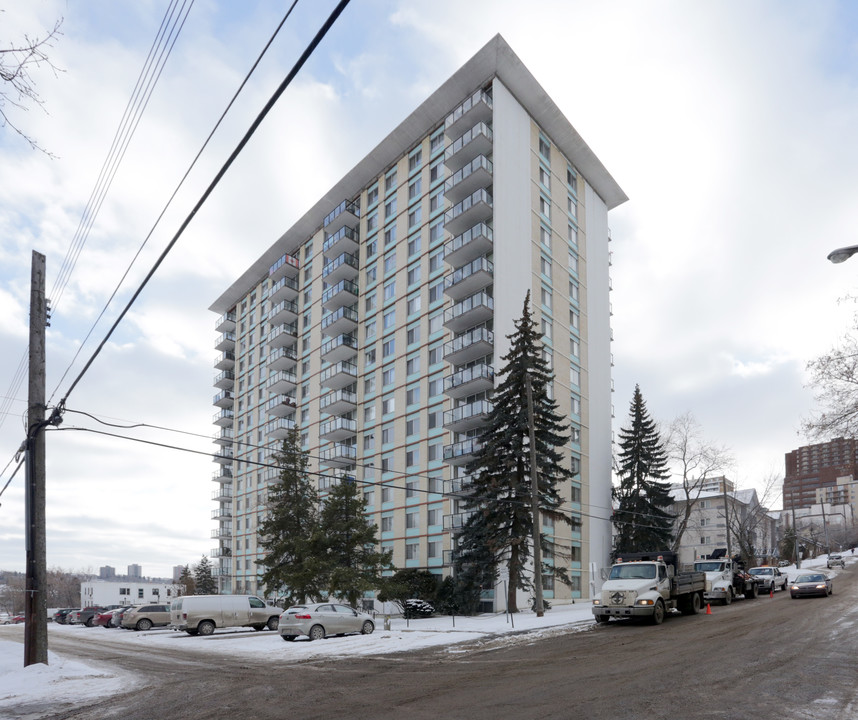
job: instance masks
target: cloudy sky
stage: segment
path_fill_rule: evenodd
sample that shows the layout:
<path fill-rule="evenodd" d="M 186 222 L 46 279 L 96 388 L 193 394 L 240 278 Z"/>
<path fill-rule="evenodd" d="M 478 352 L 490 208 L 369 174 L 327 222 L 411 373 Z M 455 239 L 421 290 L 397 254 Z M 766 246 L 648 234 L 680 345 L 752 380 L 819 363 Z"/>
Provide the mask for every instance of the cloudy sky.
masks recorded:
<path fill-rule="evenodd" d="M 211 549 L 212 437 L 214 315 L 206 309 L 245 268 L 419 103 L 496 33 L 500 31 L 631 198 L 612 214 L 616 430 L 625 422 L 635 382 L 640 384 L 652 416 L 663 424 L 691 411 L 710 441 L 729 447 L 736 462 L 730 474 L 743 487 L 757 487 L 772 473 L 783 475 L 783 453 L 805 443 L 798 426 L 814 406 L 804 370 L 807 361 L 828 349 L 850 324 L 854 306 L 840 301 L 854 289 L 858 259 L 835 267 L 824 258 L 832 248 L 858 242 L 858 5 L 848 2 L 538 1 L 526 4 L 501 0 L 354 0 L 222 182 L 68 400 L 67 407 L 119 426 L 145 423 L 184 431 L 112 428 L 78 412 L 67 412 L 61 430 L 48 434 L 48 564 L 74 570 L 141 563 L 146 575 L 168 574 L 173 565 L 196 561 Z M 49 398 L 62 398 L 130 294 L 335 3 L 301 1 L 153 236 L 76 361 L 75 354 L 213 124 L 283 15 L 286 3 L 196 0 L 62 294 L 56 297 L 47 348 Z M 47 255 L 49 292 L 54 286 L 169 0 L 36 0 L 9 3 L 0 17 L 0 47 L 25 33 L 35 35 L 65 18 L 51 57 L 61 71 L 35 73 L 44 108 L 10 116 L 56 158 L 34 151 L 8 128 L 0 129 L 0 399 L 7 409 L 0 426 L 0 469 L 11 460 L 23 437 L 26 382 L 11 395 L 13 377 L 26 350 L 31 252 Z M 22 474 L 0 498 L 0 568 L 24 569 Z M 74 429 L 89 428 L 187 448 L 186 453 Z"/>

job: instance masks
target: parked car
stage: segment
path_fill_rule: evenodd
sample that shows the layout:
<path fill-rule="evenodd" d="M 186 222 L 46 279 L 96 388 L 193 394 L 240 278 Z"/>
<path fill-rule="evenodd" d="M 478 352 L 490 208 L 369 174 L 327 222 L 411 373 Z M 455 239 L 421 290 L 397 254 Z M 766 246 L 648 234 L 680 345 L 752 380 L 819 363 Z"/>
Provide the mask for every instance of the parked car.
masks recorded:
<path fill-rule="evenodd" d="M 17 624 L 24 623 L 26 619 L 24 614 L 21 614 L 12 616 L 11 620 L 11 624 Z"/>
<path fill-rule="evenodd" d="M 2 612 L 4 613 L 0 613 L 0 624 L 5 625 L 11 624 L 11 620 L 12 616 L 6 612 Z"/>
<path fill-rule="evenodd" d="M 68 615 L 73 612 L 79 609 L 76 608 L 65 608 L 57 611 L 54 615 L 54 622 L 61 624 L 67 624 L 68 620 Z"/>
<path fill-rule="evenodd" d="M 108 627 L 113 628 L 120 628 L 122 619 L 124 615 L 136 606 L 125 606 L 113 611 L 113 615 L 109 623 Z"/>
<path fill-rule="evenodd" d="M 151 604 L 149 605 L 143 605 L 131 608 L 123 614 L 120 627 L 145 631 L 154 627 L 167 626 L 170 622 L 170 606 L 165 604 Z"/>
<path fill-rule="evenodd" d="M 73 615 L 73 624 L 82 624 L 88 627 L 94 627 L 94 619 L 96 614 L 106 611 L 109 608 L 102 606 L 93 606 L 91 607 L 83 608 L 77 611 Z"/>
<path fill-rule="evenodd" d="M 832 568 L 838 566 L 845 569 L 845 561 L 841 554 L 830 554 L 827 561 L 827 568 Z"/>
<path fill-rule="evenodd" d="M 766 592 L 772 592 L 777 589 L 786 590 L 788 583 L 788 577 L 777 568 L 769 566 L 762 566 L 753 568 L 747 572 L 756 578 L 761 591 Z"/>
<path fill-rule="evenodd" d="M 778 568 L 790 566 L 791 562 L 787 560 L 782 560 L 778 562 Z"/>
<path fill-rule="evenodd" d="M 821 596 L 826 597 L 833 594 L 833 584 L 831 576 L 821 573 L 807 573 L 798 576 L 790 585 L 790 592 L 793 599 L 806 596 Z"/>
<path fill-rule="evenodd" d="M 371 634 L 375 626 L 371 616 L 346 605 L 330 603 L 308 605 L 299 605 L 288 608 L 280 617 L 279 631 L 283 641 L 293 641 L 299 636 L 306 636 L 311 640 L 322 639 L 329 635 L 352 633 Z"/>

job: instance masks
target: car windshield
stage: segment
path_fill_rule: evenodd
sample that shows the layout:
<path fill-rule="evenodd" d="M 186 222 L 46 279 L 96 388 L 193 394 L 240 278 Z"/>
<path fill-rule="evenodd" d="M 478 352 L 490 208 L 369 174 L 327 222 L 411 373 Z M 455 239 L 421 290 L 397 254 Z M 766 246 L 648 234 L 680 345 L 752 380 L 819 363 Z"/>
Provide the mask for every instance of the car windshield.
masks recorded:
<path fill-rule="evenodd" d="M 653 564 L 626 563 L 628 564 L 615 565 L 611 570 L 610 579 L 654 579 L 656 576 L 656 566 Z"/>
<path fill-rule="evenodd" d="M 694 564 L 695 570 L 705 572 L 718 572 L 723 570 L 723 563 L 716 561 L 711 562 L 697 562 Z"/>
<path fill-rule="evenodd" d="M 825 580 L 825 576 L 821 574 L 810 574 L 804 575 L 798 577 L 795 582 L 797 583 L 812 582 L 822 582 Z"/>
<path fill-rule="evenodd" d="M 748 572 L 752 575 L 772 575 L 772 569 L 768 568 L 753 568 Z"/>

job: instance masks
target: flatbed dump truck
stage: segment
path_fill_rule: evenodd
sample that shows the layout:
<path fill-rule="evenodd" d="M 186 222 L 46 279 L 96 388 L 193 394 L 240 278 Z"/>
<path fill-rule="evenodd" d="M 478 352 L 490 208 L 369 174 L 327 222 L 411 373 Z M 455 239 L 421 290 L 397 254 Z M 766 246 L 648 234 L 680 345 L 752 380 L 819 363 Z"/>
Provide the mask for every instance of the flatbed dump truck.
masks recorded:
<path fill-rule="evenodd" d="M 597 622 L 607 622 L 612 618 L 646 618 L 653 624 L 661 624 L 668 610 L 677 609 L 684 615 L 692 615 L 699 612 L 703 604 L 703 596 L 706 586 L 706 577 L 704 572 L 679 572 L 676 553 L 668 551 L 622 554 L 612 566 L 608 578 L 603 585 L 600 596 L 593 601 L 592 611 Z"/>

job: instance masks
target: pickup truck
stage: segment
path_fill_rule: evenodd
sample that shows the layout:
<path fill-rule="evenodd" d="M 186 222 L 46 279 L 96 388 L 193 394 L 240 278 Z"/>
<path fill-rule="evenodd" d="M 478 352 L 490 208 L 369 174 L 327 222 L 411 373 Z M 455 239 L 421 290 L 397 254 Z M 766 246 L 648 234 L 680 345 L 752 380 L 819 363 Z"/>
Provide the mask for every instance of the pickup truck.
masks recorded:
<path fill-rule="evenodd" d="M 675 553 L 665 551 L 658 553 L 624 553 L 611 568 L 608 578 L 603 585 L 600 596 L 594 599 L 592 611 L 598 623 L 608 622 L 612 618 L 646 618 L 653 624 L 661 624 L 668 609 L 678 609 L 685 615 L 697 614 L 702 606 L 705 587 L 705 574 L 701 572 L 677 572 L 677 559 Z"/>
<path fill-rule="evenodd" d="M 704 594 L 705 600 L 710 601 L 720 600 L 724 605 L 729 605 L 737 596 L 741 595 L 748 599 L 755 599 L 758 594 L 758 582 L 756 578 L 744 572 L 740 562 L 726 557 L 722 556 L 714 559 L 702 559 L 694 562 L 694 570 L 705 573 L 706 580 L 706 590 Z"/>
<path fill-rule="evenodd" d="M 761 566 L 748 569 L 748 574 L 754 576 L 757 580 L 759 591 L 766 592 L 773 592 L 778 589 L 782 590 L 786 590 L 788 583 L 788 578 L 786 574 L 781 572 L 777 567 L 769 566 Z"/>

